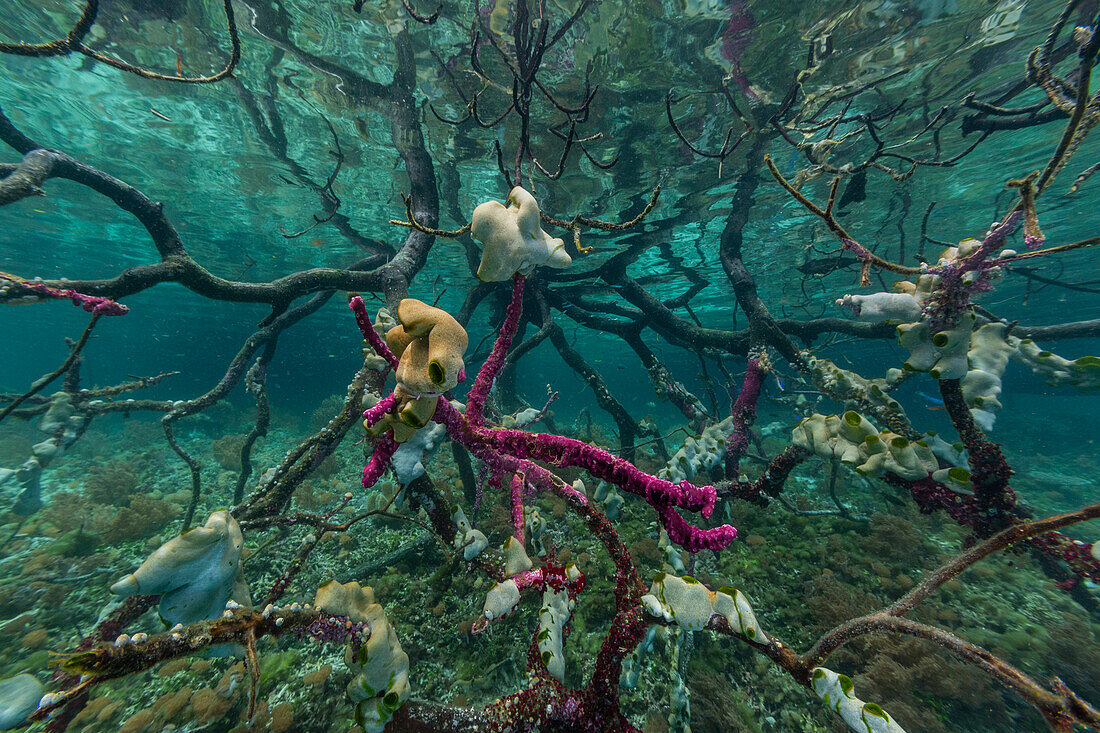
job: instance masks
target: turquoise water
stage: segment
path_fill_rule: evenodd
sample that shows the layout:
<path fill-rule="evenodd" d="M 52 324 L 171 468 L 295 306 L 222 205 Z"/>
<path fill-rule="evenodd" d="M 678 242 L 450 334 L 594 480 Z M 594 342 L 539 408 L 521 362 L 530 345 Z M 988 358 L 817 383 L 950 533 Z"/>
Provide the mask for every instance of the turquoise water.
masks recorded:
<path fill-rule="evenodd" d="M 921 261 L 941 275 L 967 263 L 944 248 L 986 235 L 1022 198 L 1007 182 L 1050 167 L 1070 120 L 1097 13 L 1095 2 L 645 0 L 445 2 L 438 9 L 428 3 L 241 0 L 227 7 L 221 0 L 13 0 L 0 7 L 0 44 L 58 42 L 54 48 L 0 45 L 0 302 L 0 460 L 0 682 L 28 673 L 25 708 L 0 698 L 0 724 L 22 725 L 42 694 L 69 690 L 52 722 L 76 730 L 351 730 L 377 699 L 354 690 L 360 667 L 344 663 L 344 638 L 285 609 L 305 603 L 400 641 L 370 671 L 409 670 L 390 730 L 450 730 L 841 731 L 881 706 L 904 731 L 1047 730 L 1032 702 L 1058 677 L 1085 700 L 1100 700 L 1094 558 L 1095 525 L 1070 522 L 1059 550 L 1030 543 L 985 559 L 923 600 L 908 617 L 985 649 L 1029 680 L 1013 689 L 967 662 L 975 653 L 893 632 L 861 636 L 803 669 L 777 649 L 809 650 L 830 629 L 896 601 L 956 554 L 1007 528 L 1096 502 L 1096 375 L 1089 355 L 1100 354 L 1100 283 L 1092 267 L 1099 180 L 1084 175 L 1100 158 L 1088 88 L 1072 153 L 1035 204 L 1046 246 L 1082 245 L 1031 259 L 973 264 L 982 286 L 926 280 L 915 312 L 877 325 L 836 302 L 917 282 Z M 361 469 L 400 418 L 365 431 L 357 415 L 413 378 L 370 355 L 346 303 L 359 293 L 371 318 L 384 307 L 436 361 L 462 357 L 466 380 L 436 381 L 477 429 L 469 392 L 506 319 L 511 277 L 485 285 L 476 275 L 488 242 L 475 207 L 506 200 L 514 183 L 530 191 L 572 264 L 556 270 L 536 248 L 512 353 L 485 406 L 486 443 L 427 424 L 412 443 L 438 431 L 417 469 L 393 468 L 364 488 Z M 515 533 L 510 478 L 525 459 L 554 472 L 560 482 L 529 466 L 523 504 L 546 522 L 527 527 L 526 551 L 544 575 L 576 563 L 586 582 L 549 586 L 571 598 L 565 638 L 545 664 L 536 637 L 552 600 L 530 590 L 517 610 L 473 633 L 504 573 L 501 547 Z M 713 517 L 684 499 L 679 514 L 701 529 L 735 525 L 738 539 L 682 558 L 653 497 L 593 467 L 556 442 L 545 452 L 493 442 L 515 427 L 597 446 L 599 467 L 622 455 L 648 475 L 719 488 Z M 244 528 L 209 541 L 249 587 L 246 603 L 208 553 L 145 595 L 182 594 L 204 609 L 178 617 L 156 598 L 117 627 L 102 623 L 123 600 L 110 587 L 224 509 Z M 641 598 L 661 572 L 743 592 L 767 637 L 754 643 L 720 609 L 708 631 L 655 615 Z M 969 319 L 1010 325 L 999 372 L 967 331 L 954 375 L 937 382 L 919 355 L 951 351 L 930 336 Z M 35 280 L 124 303 L 128 313 L 95 318 L 87 342 L 73 351 L 90 315 L 25 283 Z M 314 595 L 328 581 L 369 585 L 386 618 L 367 621 Z M 801 419 L 852 411 L 872 421 L 872 432 L 806 445 Z M 607 537 L 592 531 L 587 505 L 609 515 L 639 583 L 618 588 Z M 811 680 L 818 665 L 852 677 L 856 699 L 831 712 Z M 230 617 L 255 626 L 255 658 L 243 631 L 222 629 L 190 650 L 169 649 L 170 633 L 202 637 L 231 597 Z M 749 434 L 728 419 L 762 352 L 768 364 Z M 888 386 L 889 399 L 839 387 L 810 357 Z M 627 673 L 608 673 L 600 646 L 631 619 Z M 805 451 L 780 490 L 749 490 L 783 451 Z M 813 205 L 823 206 L 837 181 L 829 224 L 782 188 L 763 157 Z M 406 297 L 433 306 L 428 337 L 397 306 Z M 972 414 L 1015 474 L 999 478 L 987 444 L 964 424 Z M 862 287 L 859 262 L 843 236 L 899 268 L 872 266 Z M 932 328 L 915 347 L 897 342 L 896 324 Z M 401 227 L 410 190 L 417 220 L 440 237 Z M 506 246 L 523 249 L 542 235 L 523 223 Z M 749 442 L 736 468 L 723 465 L 736 432 Z M 109 659 L 96 669 L 73 667 L 78 647 Z M 929 453 L 930 431 L 967 451 Z M 447 312 L 458 318 L 469 347 L 453 346 Z M 579 250 L 567 225 L 577 215 L 600 221 L 579 230 Z M 896 460 L 884 468 L 868 459 L 889 444 Z M 1003 245 L 1025 252 L 1022 226 Z M 971 374 L 994 371 L 999 392 Z M 959 378 L 965 407 L 949 409 Z M 477 533 L 488 546 L 465 558 Z M 944 495 L 969 509 L 944 512 Z M 579 479 L 589 499 L 568 493 Z"/>

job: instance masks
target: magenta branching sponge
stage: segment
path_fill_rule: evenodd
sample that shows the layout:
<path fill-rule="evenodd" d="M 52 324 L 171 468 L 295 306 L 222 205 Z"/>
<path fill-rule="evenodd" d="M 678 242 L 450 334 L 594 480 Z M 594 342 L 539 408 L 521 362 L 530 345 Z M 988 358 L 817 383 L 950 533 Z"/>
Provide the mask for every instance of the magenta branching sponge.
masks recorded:
<path fill-rule="evenodd" d="M 726 548 L 736 536 L 736 530 L 729 524 L 706 530 L 692 525 L 681 517 L 677 509 L 701 513 L 705 519 L 712 514 L 718 496 L 713 486 L 697 486 L 685 480 L 677 484 L 643 472 L 628 461 L 587 443 L 563 436 L 483 426 L 482 409 L 496 375 L 502 366 L 520 319 L 525 278 L 518 274 L 514 279 L 512 299 L 503 325 L 490 355 L 478 373 L 468 395 L 465 411 L 460 412 L 444 399 L 440 399 L 432 420 L 445 426 L 449 436 L 483 461 L 498 485 L 503 476 L 502 456 L 516 459 L 542 461 L 555 466 L 582 468 L 594 477 L 641 497 L 656 510 L 672 542 L 692 552 L 707 549 L 717 551 Z M 397 360 L 374 331 L 362 299 L 356 296 L 349 303 L 365 339 L 391 366 Z M 363 485 L 368 489 L 379 479 L 394 450 L 393 440 L 387 436 L 376 447 L 375 452 L 364 470 Z M 380 410 L 388 409 L 394 402 L 386 398 L 364 415 L 374 425 L 380 418 Z"/>

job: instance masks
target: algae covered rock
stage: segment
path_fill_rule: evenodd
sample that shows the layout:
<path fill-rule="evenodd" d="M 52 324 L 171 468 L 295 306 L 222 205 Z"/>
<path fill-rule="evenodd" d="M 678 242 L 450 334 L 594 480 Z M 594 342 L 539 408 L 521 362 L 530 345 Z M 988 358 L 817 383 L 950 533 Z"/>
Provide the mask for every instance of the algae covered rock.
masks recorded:
<path fill-rule="evenodd" d="M 26 724 L 27 717 L 33 713 L 37 708 L 44 691 L 43 685 L 33 676 L 29 674 L 21 674 L 10 678 L 0 679 L 0 730 L 9 730 L 20 727 Z"/>
<path fill-rule="evenodd" d="M 126 576 L 111 586 L 111 592 L 121 596 L 162 594 L 159 608 L 162 619 L 171 626 L 177 623 L 188 624 L 220 616 L 230 598 L 244 607 L 252 604 L 244 581 L 240 563 L 243 538 L 239 525 L 228 511 L 218 511 L 211 514 L 204 526 L 190 528 L 155 550 L 134 573 Z"/>

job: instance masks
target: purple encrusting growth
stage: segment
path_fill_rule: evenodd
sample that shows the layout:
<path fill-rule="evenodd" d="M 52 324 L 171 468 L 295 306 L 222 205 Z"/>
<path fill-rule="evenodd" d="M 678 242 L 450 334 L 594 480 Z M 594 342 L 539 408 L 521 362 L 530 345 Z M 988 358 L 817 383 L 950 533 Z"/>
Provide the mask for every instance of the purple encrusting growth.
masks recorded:
<path fill-rule="evenodd" d="M 525 528 L 523 502 L 523 493 L 526 483 L 524 476 L 518 473 L 513 476 L 511 490 L 511 504 L 512 518 L 515 530 L 514 535 L 517 540 L 522 546 L 525 540 Z"/>
<path fill-rule="evenodd" d="M 582 468 L 593 476 L 643 498 L 656 509 L 672 541 L 695 553 L 703 549 L 722 550 L 736 538 L 736 529 L 727 525 L 705 530 L 690 525 L 676 512 L 676 508 L 700 512 L 703 517 L 710 517 L 718 497 L 713 486 L 697 487 L 686 480 L 676 484 L 643 472 L 624 459 L 581 441 L 562 436 L 509 429 L 475 427 L 469 424 L 461 413 L 444 400 L 440 400 L 433 419 L 446 427 L 449 435 L 481 458 L 486 453 L 498 452 L 518 458 L 545 462 L 556 466 Z"/>
<path fill-rule="evenodd" d="M 744 94 L 752 100 L 760 99 L 752 90 L 749 81 L 742 67 L 742 58 L 752 39 L 752 31 L 756 26 L 756 21 L 746 0 L 732 0 L 728 6 L 730 16 L 721 38 L 720 55 L 732 64 L 730 75 Z"/>
<path fill-rule="evenodd" d="M 385 359 L 392 369 L 396 370 L 399 362 L 397 358 L 389 348 L 385 341 L 375 330 L 361 296 L 354 296 L 349 301 L 349 308 L 354 312 L 357 324 L 365 340 L 378 355 Z"/>
<path fill-rule="evenodd" d="M 746 371 L 740 392 L 731 410 L 733 429 L 726 442 L 726 459 L 727 475 L 733 477 L 737 471 L 740 459 L 749 443 L 750 435 L 749 431 L 756 418 L 756 407 L 761 391 L 764 376 L 767 371 L 762 364 L 762 357 L 753 357 L 748 360 Z"/>
<path fill-rule="evenodd" d="M 17 286 L 31 291 L 40 296 L 57 299 L 67 299 L 87 312 L 97 315 L 114 316 L 124 315 L 130 311 L 127 306 L 105 297 L 89 295 L 69 289 L 52 287 L 43 283 L 10 276 L 0 273 L 0 280 L 9 280 Z"/>
<path fill-rule="evenodd" d="M 362 485 L 366 488 L 372 487 L 381 477 L 398 446 L 391 433 L 383 437 L 376 445 L 373 453 L 363 470 Z"/>
<path fill-rule="evenodd" d="M 389 412 L 395 407 L 397 400 L 395 393 L 391 394 L 381 399 L 372 407 L 367 409 L 363 414 L 364 419 L 367 427 L 372 427 L 376 424 Z"/>
<path fill-rule="evenodd" d="M 1017 211 L 1010 214 L 1003 222 L 997 223 L 992 227 L 976 250 L 966 257 L 939 267 L 928 268 L 928 273 L 940 275 L 941 280 L 933 296 L 923 305 L 924 311 L 933 317 L 933 330 L 941 330 L 954 326 L 961 314 L 970 309 L 972 297 L 976 294 L 989 291 L 991 287 L 990 273 L 1002 263 L 995 257 L 991 257 L 994 251 L 1003 247 L 1007 239 L 1022 218 L 1022 213 Z M 970 273 L 977 273 L 977 277 L 972 279 L 965 278 Z"/>

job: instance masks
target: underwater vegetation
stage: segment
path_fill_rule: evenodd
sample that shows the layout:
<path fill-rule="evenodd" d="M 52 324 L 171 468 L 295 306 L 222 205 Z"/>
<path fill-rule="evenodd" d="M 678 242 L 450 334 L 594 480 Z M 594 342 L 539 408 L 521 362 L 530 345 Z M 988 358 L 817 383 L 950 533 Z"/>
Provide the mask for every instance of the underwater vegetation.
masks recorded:
<path fill-rule="evenodd" d="M 1100 564 L 1094 398 L 1100 382 L 1100 311 L 1095 300 L 1096 193 L 1100 6 L 1095 1 L 895 2 L 500 0 L 485 2 L 226 0 L 20 0 L 0 8 L 0 304 L 0 379 L 0 730 L 156 731 L 862 731 L 1100 730 Z"/>

